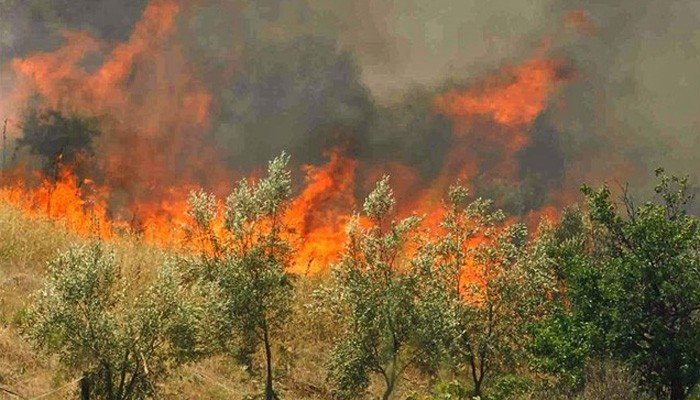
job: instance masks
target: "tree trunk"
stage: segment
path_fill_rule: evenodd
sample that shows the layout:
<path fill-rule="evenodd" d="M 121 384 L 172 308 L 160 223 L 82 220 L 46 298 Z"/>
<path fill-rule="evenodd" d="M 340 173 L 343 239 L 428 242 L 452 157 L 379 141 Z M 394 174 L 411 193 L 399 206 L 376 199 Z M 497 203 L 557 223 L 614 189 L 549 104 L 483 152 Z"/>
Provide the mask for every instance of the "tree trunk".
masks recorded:
<path fill-rule="evenodd" d="M 685 393 L 680 377 L 674 377 L 670 383 L 670 400 L 683 400 L 685 397 Z"/>
<path fill-rule="evenodd" d="M 117 399 L 117 396 L 115 396 L 113 386 L 111 365 L 107 364 L 103 364 L 103 377 L 106 389 L 106 395 L 108 399 Z"/>
<path fill-rule="evenodd" d="M 483 372 L 481 372 L 481 368 L 477 367 L 476 361 L 474 357 L 475 356 L 471 356 L 469 360 L 470 362 L 470 366 L 472 379 L 474 386 L 473 396 L 481 396 L 481 384 L 483 380 Z M 479 369 L 479 371 L 476 370 Z"/>
<path fill-rule="evenodd" d="M 388 381 L 387 383 L 387 387 L 382 397 L 382 400 L 388 400 L 390 399 L 393 392 L 394 386 L 394 382 L 392 381 Z"/>
<path fill-rule="evenodd" d="M 383 375 L 385 380 L 386 386 L 385 392 L 382 397 L 382 400 L 388 400 L 391 398 L 396 385 L 397 375 L 397 371 L 398 367 L 397 366 L 396 353 L 394 353 L 392 364 L 386 370 Z"/>
<path fill-rule="evenodd" d="M 80 394 L 80 400 L 89 400 L 90 398 L 90 383 L 89 379 L 88 374 L 84 374 L 82 378 L 79 382 Z"/>
<path fill-rule="evenodd" d="M 482 380 L 480 379 L 474 381 L 474 396 L 481 396 L 481 386 Z"/>
<path fill-rule="evenodd" d="M 267 326 L 263 326 L 264 338 L 264 344 L 266 364 L 266 375 L 265 398 L 267 400 L 277 400 L 278 398 L 274 391 L 273 387 L 272 376 L 272 355 Z"/>

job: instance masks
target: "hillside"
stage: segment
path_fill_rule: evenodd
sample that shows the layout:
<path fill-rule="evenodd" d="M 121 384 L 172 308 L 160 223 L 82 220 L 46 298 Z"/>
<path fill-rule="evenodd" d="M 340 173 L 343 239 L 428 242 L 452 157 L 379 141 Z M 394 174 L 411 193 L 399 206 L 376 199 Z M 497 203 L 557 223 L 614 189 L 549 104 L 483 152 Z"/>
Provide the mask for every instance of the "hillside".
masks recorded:
<path fill-rule="evenodd" d="M 6 204 L 0 205 L 0 387 L 10 389 L 29 398 L 50 392 L 72 381 L 75 377 L 62 374 L 54 359 L 37 355 L 22 336 L 16 323 L 17 316 L 30 301 L 32 293 L 40 288 L 46 273 L 46 264 L 73 243 L 86 243 L 87 239 L 80 237 L 61 227 L 59 223 L 40 218 L 29 218 Z M 280 350 L 279 389 L 286 399 L 324 399 L 329 397 L 327 385 L 324 378 L 324 363 L 331 347 L 328 331 L 333 329 L 332 324 L 324 326 L 317 321 L 311 321 L 305 311 L 305 305 L 310 299 L 310 293 L 318 283 L 316 279 L 299 278 L 297 282 L 299 296 L 295 301 L 295 314 L 284 335 L 286 347 Z M 240 399 L 259 394 L 262 376 L 248 372 L 234 362 L 223 357 L 218 357 L 188 366 L 164 383 L 160 399 Z M 123 237 L 108 243 L 126 270 L 131 271 L 152 272 L 154 267 L 170 256 L 167 252 L 141 244 L 135 237 Z M 426 393 L 428 384 L 418 376 L 412 376 L 399 393 L 400 399 L 413 392 Z M 78 395 L 74 383 L 47 397 L 53 399 L 74 399 Z M 0 398 L 14 398 L 0 392 Z"/>
<path fill-rule="evenodd" d="M 28 217 L 10 206 L 1 203 L 0 208 L 0 345 L 0 387 L 29 398 L 49 393 L 48 399 L 74 399 L 78 394 L 74 376 L 69 376 L 59 369 L 55 359 L 35 353 L 21 333 L 18 322 L 33 293 L 40 288 L 46 275 L 46 265 L 50 260 L 73 244 L 89 241 L 61 227 L 60 222 L 51 221 L 38 217 Z M 333 345 L 334 323 L 320 314 L 311 312 L 312 293 L 326 277 L 300 277 L 295 277 L 296 297 L 294 301 L 292 321 L 285 328 L 282 342 L 277 349 L 279 355 L 276 377 L 279 392 L 285 399 L 332 399 L 332 388 L 325 378 L 325 366 Z M 162 383 L 158 399 L 249 399 L 258 398 L 264 380 L 260 370 L 248 371 L 229 357 L 218 356 L 185 366 Z M 636 389 L 632 378 L 616 363 L 592 363 L 583 389 L 574 397 L 581 400 L 633 398 Z M 125 273 L 134 279 L 148 280 L 157 265 L 174 255 L 141 243 L 137 237 L 121 237 L 108 242 L 108 247 L 114 251 Z M 450 382 L 458 378 L 445 371 L 431 378 L 416 371 L 409 371 L 395 393 L 395 399 L 462 399 L 457 394 L 449 395 Z M 551 387 L 547 389 L 535 389 L 504 398 L 533 399 L 557 399 L 570 398 Z M 376 398 L 382 393 L 382 383 L 375 380 L 371 385 L 366 398 Z M 18 398 L 8 392 L 0 394 L 0 398 Z M 261 366 L 259 354 L 253 364 Z"/>

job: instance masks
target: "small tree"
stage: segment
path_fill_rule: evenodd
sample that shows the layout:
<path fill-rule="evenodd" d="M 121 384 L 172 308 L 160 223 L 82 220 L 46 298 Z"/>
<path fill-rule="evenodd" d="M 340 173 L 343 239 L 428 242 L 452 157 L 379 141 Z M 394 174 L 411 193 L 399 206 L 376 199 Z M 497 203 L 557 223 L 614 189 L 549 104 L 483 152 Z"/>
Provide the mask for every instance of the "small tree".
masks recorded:
<path fill-rule="evenodd" d="M 293 290 L 289 276 L 285 271 L 290 264 L 291 248 L 283 236 L 285 230 L 282 219 L 291 194 L 290 174 L 287 168 L 289 157 L 283 154 L 269 163 L 266 177 L 255 184 L 242 180 L 226 201 L 224 213 L 224 232 L 217 232 L 214 225 L 217 215 L 217 204 L 213 196 L 201 192 L 192 194 L 190 200 L 192 217 L 196 222 L 198 237 L 202 239 L 204 251 L 200 260 L 195 262 L 193 272 L 204 283 L 217 288 L 209 296 L 210 310 L 218 316 L 213 331 L 221 344 L 228 347 L 232 342 L 245 362 L 250 363 L 250 356 L 261 345 L 264 352 L 266 377 L 265 396 L 267 400 L 277 399 L 277 395 L 273 388 L 273 337 L 290 315 Z"/>
<path fill-rule="evenodd" d="M 39 111 L 37 105 L 27 110 L 22 125 L 22 136 L 18 139 L 17 144 L 22 147 L 27 147 L 31 153 L 41 157 L 43 164 L 43 168 L 46 173 L 54 172 L 56 160 L 60 158 L 63 163 L 74 164 L 80 156 L 93 156 L 92 142 L 100 133 L 97 121 L 93 118 L 83 117 L 72 115 L 66 115 L 54 110 Z"/>
<path fill-rule="evenodd" d="M 344 332 L 333 352 L 329 365 L 329 376 L 339 388 L 342 396 L 354 398 L 367 388 L 371 373 L 380 374 L 386 385 L 382 398 L 386 400 L 391 397 L 405 369 L 419 361 L 425 349 L 415 345 L 418 340 L 419 316 L 417 312 L 417 276 L 414 271 L 414 260 L 409 255 L 411 249 L 417 246 L 416 228 L 420 220 L 414 216 L 398 221 L 389 221 L 389 213 L 395 202 L 388 181 L 388 177 L 384 177 L 364 202 L 363 211 L 369 219 L 367 228 L 363 228 L 359 214 L 355 216 L 348 228 L 349 238 L 346 247 L 333 271 L 336 282 L 337 293 L 343 315 L 339 319 L 345 321 Z"/>
<path fill-rule="evenodd" d="M 587 187 L 583 189 L 588 198 L 589 218 L 600 228 L 594 257 L 590 257 L 588 267 L 582 272 L 597 278 L 596 290 L 583 291 L 573 304 L 586 319 L 593 322 L 604 336 L 607 349 L 636 368 L 650 388 L 654 389 L 659 398 L 665 397 L 675 400 L 685 399 L 700 377 L 700 241 L 700 225 L 697 218 L 687 213 L 692 197 L 688 192 L 688 178 L 668 177 L 661 169 L 656 171 L 660 181 L 655 190 L 661 200 L 636 206 L 626 192 L 622 199 L 623 211 L 612 201 L 610 190 L 605 186 L 596 191 Z"/>
<path fill-rule="evenodd" d="M 95 398 L 111 400 L 137 399 L 152 395 L 156 392 L 158 382 L 164 379 L 168 372 L 201 355 L 196 327 L 200 316 L 199 309 L 181 287 L 178 274 L 172 266 L 163 267 L 151 285 L 139 293 L 132 293 L 112 253 L 105 251 L 99 242 L 89 246 L 74 247 L 50 263 L 48 280 L 29 310 L 24 330 L 32 343 L 49 354 L 57 355 L 60 363 L 72 374 L 83 374 Z"/>
<path fill-rule="evenodd" d="M 581 389 L 586 380 L 586 366 L 590 360 L 597 358 L 605 359 L 608 355 L 604 345 L 604 333 L 607 329 L 591 319 L 605 300 L 599 293 L 600 271 L 590 267 L 592 257 L 596 257 L 595 252 L 591 251 L 595 246 L 595 240 L 600 237 L 582 211 L 575 206 L 565 210 L 558 224 L 545 234 L 540 240 L 555 268 L 558 289 L 552 299 L 552 307 L 550 315 L 534 324 L 531 332 L 534 339 L 529 345 L 531 367 L 538 372 L 549 374 L 557 378 L 556 384 L 559 390 L 577 391 Z"/>
<path fill-rule="evenodd" d="M 424 247 L 422 287 L 420 293 L 423 298 L 420 302 L 425 308 L 422 314 L 433 315 L 432 334 L 423 336 L 435 338 L 434 349 L 442 348 L 448 358 L 456 365 L 466 367 L 475 397 L 481 395 L 484 379 L 500 371 L 514 368 L 527 341 L 526 326 L 547 311 L 548 296 L 555 290 L 554 281 L 546 255 L 537 243 L 528 243 L 526 228 L 520 224 L 507 225 L 503 223 L 504 215 L 499 211 L 491 211 L 492 201 L 479 199 L 469 202 L 467 189 L 458 186 L 451 189 L 446 204 L 447 212 L 441 225 L 444 231 L 433 244 Z"/>

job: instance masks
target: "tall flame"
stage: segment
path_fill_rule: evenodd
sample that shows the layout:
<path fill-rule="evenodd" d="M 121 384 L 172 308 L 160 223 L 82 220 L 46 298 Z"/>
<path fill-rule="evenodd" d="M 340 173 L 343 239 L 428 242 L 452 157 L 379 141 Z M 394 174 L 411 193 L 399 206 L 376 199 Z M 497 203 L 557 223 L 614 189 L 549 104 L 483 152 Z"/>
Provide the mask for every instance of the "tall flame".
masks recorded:
<path fill-rule="evenodd" d="M 330 161 L 323 167 L 309 166 L 304 167 L 306 174 L 306 187 L 294 200 L 287 215 L 288 221 L 298 236 L 297 253 L 294 269 L 298 272 L 316 272 L 327 267 L 341 251 L 345 242 L 345 226 L 349 221 L 351 212 L 355 204 L 354 190 L 355 182 L 355 175 L 358 162 L 342 154 L 340 149 L 336 148 L 326 153 Z"/>
<path fill-rule="evenodd" d="M 220 194 L 226 192 L 233 180 L 246 174 L 227 167 L 217 149 L 203 138 L 208 129 L 213 98 L 191 70 L 176 34 L 182 4 L 174 0 L 152 0 L 127 41 L 111 46 L 81 32 L 64 32 L 65 44 L 55 51 L 38 53 L 10 61 L 16 83 L 11 93 L 0 100 L 3 110 L 9 110 L 38 94 L 47 108 L 100 118 L 103 131 L 95 144 L 97 171 L 94 181 L 78 177 L 70 166 L 62 166 L 55 177 L 39 176 L 39 185 L 31 185 L 19 175 L 6 170 L 0 198 L 33 214 L 42 214 L 64 221 L 67 226 L 82 234 L 108 238 L 124 229 L 141 234 L 147 242 L 163 246 L 179 245 L 187 239 L 185 231 L 188 192 L 201 186 Z M 413 211 L 426 215 L 426 224 L 435 227 L 444 211 L 440 201 L 449 185 L 459 180 L 468 185 L 485 170 L 496 179 L 514 180 L 518 169 L 516 154 L 530 142 L 530 130 L 536 118 L 547 108 L 558 89 L 573 76 L 564 60 L 546 58 L 538 54 L 522 63 L 504 68 L 474 85 L 449 90 L 434 99 L 435 112 L 449 118 L 453 125 L 453 142 L 437 177 L 430 182 L 420 182 L 411 166 L 393 162 L 388 168 L 394 172 L 400 201 L 399 216 Z M 304 165 L 305 184 L 291 203 L 285 220 L 292 229 L 291 239 L 297 250 L 293 268 L 295 272 L 319 272 L 336 259 L 344 244 L 346 235 L 344 227 L 357 206 L 357 194 L 367 189 L 360 179 L 382 174 L 379 168 L 353 158 L 341 146 L 327 150 L 328 163 L 318 166 Z M 569 23 L 582 26 L 582 16 L 572 15 Z M 553 208 L 545 207 L 536 215 L 549 215 Z M 90 57 L 101 60 L 95 68 L 90 67 Z"/>

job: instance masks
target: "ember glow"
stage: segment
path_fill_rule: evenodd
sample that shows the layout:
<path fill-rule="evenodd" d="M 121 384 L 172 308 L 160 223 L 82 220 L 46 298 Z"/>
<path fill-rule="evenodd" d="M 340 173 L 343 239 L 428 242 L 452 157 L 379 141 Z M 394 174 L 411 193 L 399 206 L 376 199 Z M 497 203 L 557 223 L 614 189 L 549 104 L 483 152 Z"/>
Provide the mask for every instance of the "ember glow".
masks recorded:
<path fill-rule="evenodd" d="M 126 41 L 114 43 L 101 41 L 82 31 L 64 31 L 64 45 L 50 52 L 37 52 L 7 61 L 4 70 L 12 74 L 13 85 L 0 104 L 17 127 L 30 100 L 40 98 L 40 108 L 99 118 L 101 134 L 94 143 L 94 156 L 81 166 L 55 159 L 52 175 L 24 162 L 5 168 L 0 198 L 31 215 L 45 215 L 82 234 L 108 238 L 126 231 L 140 235 L 149 243 L 160 246 L 181 246 L 187 239 L 187 193 L 200 188 L 224 196 L 237 178 L 258 176 L 260 169 L 236 169 L 226 162 L 224 151 L 207 138 L 217 98 L 191 67 L 184 44 L 179 41 L 178 28 L 190 16 L 188 2 L 152 0 Z M 549 107 L 561 88 L 576 79 L 565 59 L 547 57 L 542 49 L 535 49 L 531 58 L 515 64 L 506 65 L 478 79 L 435 93 L 432 112 L 447 119 L 452 126 L 452 140 L 437 173 L 425 179 L 414 166 L 399 161 L 375 162 L 359 155 L 339 134 L 336 143 L 329 139 L 324 163 L 312 165 L 295 164 L 296 194 L 285 217 L 296 249 L 295 273 L 318 272 L 333 262 L 345 243 L 345 224 L 357 210 L 369 186 L 384 173 L 390 174 L 399 200 L 397 216 L 414 212 L 425 215 L 425 225 L 435 227 L 443 211 L 440 200 L 450 185 L 460 181 L 468 186 L 487 173 L 492 181 L 512 182 L 519 178 L 518 154 L 530 144 L 534 121 Z M 529 210 L 526 216 L 534 225 L 540 216 L 555 217 L 551 201 Z M 566 20 L 578 27 L 585 26 L 584 13 Z M 225 74 L 235 74 L 233 65 Z M 330 139 L 337 133 L 328 131 Z M 19 136 L 18 129 L 10 133 Z"/>

